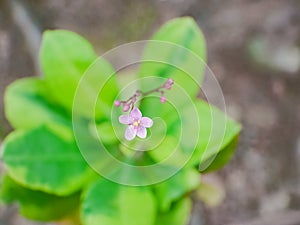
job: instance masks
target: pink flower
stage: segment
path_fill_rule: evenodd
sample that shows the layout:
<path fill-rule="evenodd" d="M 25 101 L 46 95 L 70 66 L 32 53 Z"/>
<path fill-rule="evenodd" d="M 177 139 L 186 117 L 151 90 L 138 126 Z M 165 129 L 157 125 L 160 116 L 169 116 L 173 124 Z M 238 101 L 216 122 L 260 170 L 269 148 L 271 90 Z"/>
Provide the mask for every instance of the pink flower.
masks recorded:
<path fill-rule="evenodd" d="M 119 121 L 120 123 L 128 125 L 128 126 L 125 132 L 125 138 L 130 141 L 131 140 L 132 140 L 137 136 L 141 138 L 146 138 L 147 134 L 147 132 L 146 128 L 150 128 L 153 124 L 153 120 L 147 117 L 142 117 L 142 113 L 141 112 L 138 108 L 134 108 L 130 113 L 129 115 L 122 115 L 119 117 Z"/>

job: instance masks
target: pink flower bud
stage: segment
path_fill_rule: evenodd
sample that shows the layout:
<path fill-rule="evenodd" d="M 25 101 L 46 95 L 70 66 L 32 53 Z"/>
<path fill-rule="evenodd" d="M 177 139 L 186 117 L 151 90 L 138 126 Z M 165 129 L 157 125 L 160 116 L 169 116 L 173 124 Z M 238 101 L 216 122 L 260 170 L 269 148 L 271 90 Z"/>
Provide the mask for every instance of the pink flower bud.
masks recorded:
<path fill-rule="evenodd" d="M 136 97 L 134 95 L 131 100 L 133 104 L 134 103 L 136 102 Z"/>
<path fill-rule="evenodd" d="M 167 102 L 166 101 L 166 97 L 165 96 L 161 96 L 160 98 L 160 102 L 163 103 Z"/>
<path fill-rule="evenodd" d="M 166 89 L 170 90 L 171 89 L 171 85 L 167 83 L 166 82 L 165 87 Z"/>
<path fill-rule="evenodd" d="M 136 97 L 140 96 L 140 91 L 138 89 L 135 94 Z"/>
<path fill-rule="evenodd" d="M 121 105 L 121 101 L 117 100 L 115 102 L 114 100 L 114 104 L 117 108 L 118 107 Z"/>
<path fill-rule="evenodd" d="M 167 80 L 167 85 L 168 83 L 171 87 L 174 83 L 174 80 L 170 78 Z"/>
<path fill-rule="evenodd" d="M 125 103 L 124 102 L 123 109 L 124 113 L 125 112 L 129 111 L 130 107 L 130 105 Z"/>

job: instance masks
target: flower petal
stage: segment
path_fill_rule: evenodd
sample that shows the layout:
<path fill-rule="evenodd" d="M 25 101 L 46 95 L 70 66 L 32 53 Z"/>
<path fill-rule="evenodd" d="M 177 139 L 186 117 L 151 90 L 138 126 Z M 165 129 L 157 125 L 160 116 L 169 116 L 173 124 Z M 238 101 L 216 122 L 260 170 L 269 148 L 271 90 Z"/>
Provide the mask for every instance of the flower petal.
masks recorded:
<path fill-rule="evenodd" d="M 145 127 L 141 126 L 139 126 L 137 130 L 137 136 L 141 138 L 146 138 L 147 134 L 147 131 Z"/>
<path fill-rule="evenodd" d="M 134 119 L 135 120 L 140 120 L 142 118 L 142 114 L 140 110 L 137 108 L 135 108 L 131 111 L 130 116 L 130 117 Z"/>
<path fill-rule="evenodd" d="M 142 126 L 147 128 L 152 127 L 153 123 L 153 120 L 148 117 L 142 117 L 140 121 L 141 125 Z"/>
<path fill-rule="evenodd" d="M 123 124 L 130 124 L 131 120 L 129 115 L 121 115 L 119 118 L 119 122 Z"/>
<path fill-rule="evenodd" d="M 125 138 L 130 141 L 131 140 L 133 140 L 135 138 L 137 133 L 136 129 L 134 129 L 134 126 L 130 125 L 129 125 L 126 130 L 125 133 Z"/>

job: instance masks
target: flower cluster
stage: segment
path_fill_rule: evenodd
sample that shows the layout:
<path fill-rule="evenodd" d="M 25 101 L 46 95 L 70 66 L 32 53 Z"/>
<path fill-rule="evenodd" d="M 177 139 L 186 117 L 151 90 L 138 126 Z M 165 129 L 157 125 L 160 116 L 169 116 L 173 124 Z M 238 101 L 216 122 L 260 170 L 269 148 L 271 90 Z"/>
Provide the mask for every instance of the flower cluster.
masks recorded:
<path fill-rule="evenodd" d="M 151 90 L 147 92 L 143 92 L 139 90 L 136 91 L 134 95 L 127 100 L 124 101 L 118 100 L 115 101 L 114 104 L 117 107 L 122 106 L 123 111 L 126 112 L 131 111 L 134 107 L 134 105 L 139 97 L 142 98 L 152 93 L 153 93 L 157 92 L 161 94 L 160 101 L 161 103 L 165 103 L 166 101 L 165 92 L 166 88 L 168 90 L 170 90 L 174 83 L 174 80 L 170 78 L 159 87 Z"/>
<path fill-rule="evenodd" d="M 134 95 L 127 100 L 125 101 L 116 100 L 114 103 L 115 106 L 118 107 L 122 105 L 122 110 L 125 112 L 130 112 L 129 115 L 122 115 L 118 118 L 120 123 L 128 125 L 128 126 L 125 132 L 125 137 L 128 141 L 132 140 L 137 136 L 141 138 L 146 138 L 147 134 L 147 132 L 146 128 L 150 128 L 153 124 L 153 120 L 147 117 L 142 117 L 142 114 L 140 110 L 134 106 L 137 101 L 138 97 L 142 98 L 152 93 L 153 93 L 157 92 L 161 94 L 160 99 L 161 104 L 166 102 L 165 91 L 166 90 L 170 90 L 173 84 L 174 84 L 174 80 L 170 78 L 159 87 L 151 90 L 147 92 L 143 92 L 139 90 L 136 91 Z"/>

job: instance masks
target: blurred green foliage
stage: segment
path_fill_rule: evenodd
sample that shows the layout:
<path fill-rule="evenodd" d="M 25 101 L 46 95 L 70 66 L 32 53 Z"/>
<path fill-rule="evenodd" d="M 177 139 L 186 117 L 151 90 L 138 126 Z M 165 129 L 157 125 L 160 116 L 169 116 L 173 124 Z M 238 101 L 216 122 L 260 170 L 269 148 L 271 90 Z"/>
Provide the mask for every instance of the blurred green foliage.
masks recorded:
<path fill-rule="evenodd" d="M 77 86 L 83 74 L 97 57 L 91 45 L 82 37 L 69 31 L 58 30 L 45 32 L 41 50 L 41 64 L 46 79 L 30 78 L 18 80 L 9 86 L 5 95 L 5 104 L 6 116 L 15 130 L 4 140 L 2 157 L 6 170 L 1 189 L 1 198 L 5 203 L 18 202 L 20 206 L 20 213 L 26 217 L 37 220 L 46 221 L 59 220 L 79 209 L 83 225 L 103 224 L 108 225 L 122 224 L 141 225 L 163 225 L 168 224 L 183 225 L 187 223 L 192 208 L 191 199 L 188 194 L 199 187 L 200 175 L 196 168 L 204 162 L 211 159 L 211 165 L 207 170 L 212 171 L 221 167 L 228 161 L 233 152 L 241 126 L 229 118 L 216 108 L 197 98 L 198 89 L 203 77 L 204 64 L 195 66 L 192 59 L 183 51 L 160 51 L 149 43 L 144 52 L 144 60 L 158 55 L 171 63 L 178 63 L 194 76 L 189 79 L 184 72 L 175 70 L 167 64 L 142 63 L 137 77 L 145 77 L 150 74 L 162 78 L 173 78 L 187 92 L 201 126 L 197 147 L 192 150 L 187 136 L 193 136 L 193 128 L 195 121 L 189 118 L 190 107 L 177 89 L 172 90 L 173 96 L 168 96 L 183 113 L 183 120 L 179 123 L 176 112 L 167 104 L 158 104 L 150 98 L 142 102 L 140 107 L 145 115 L 155 117 L 159 111 L 168 126 L 167 137 L 156 149 L 144 154 L 143 162 L 158 162 L 168 156 L 173 149 L 172 141 L 176 141 L 182 124 L 192 129 L 185 134 L 178 154 L 169 162 L 173 166 L 177 166 L 176 159 L 181 159 L 194 152 L 191 158 L 181 171 L 166 181 L 146 187 L 128 187 L 106 180 L 94 172 L 88 165 L 78 149 L 72 128 L 72 105 Z M 97 86 L 92 79 L 84 84 L 86 95 L 81 96 L 77 113 L 86 121 L 97 120 L 97 131 L 112 152 L 126 156 L 112 130 L 109 112 L 120 89 L 115 76 L 109 82 L 103 95 L 99 95 L 102 104 L 96 105 L 96 113 L 91 115 L 87 110 L 90 103 L 90 96 L 97 94 Z M 178 18 L 167 23 L 153 36 L 154 40 L 166 41 L 184 47 L 204 61 L 206 57 L 205 41 L 203 35 L 194 21 L 190 18 Z M 112 66 L 103 59 L 93 72 L 104 82 L 109 74 L 114 72 Z M 225 129 L 223 135 L 212 135 L 213 129 L 212 120 L 225 122 Z M 140 83 L 142 89 L 151 88 L 155 83 Z M 160 133 L 151 132 L 154 137 Z M 98 158 L 98 164 L 104 163 Z"/>

